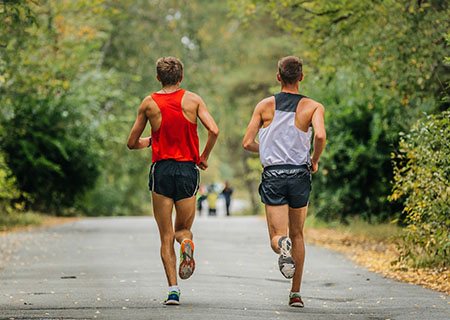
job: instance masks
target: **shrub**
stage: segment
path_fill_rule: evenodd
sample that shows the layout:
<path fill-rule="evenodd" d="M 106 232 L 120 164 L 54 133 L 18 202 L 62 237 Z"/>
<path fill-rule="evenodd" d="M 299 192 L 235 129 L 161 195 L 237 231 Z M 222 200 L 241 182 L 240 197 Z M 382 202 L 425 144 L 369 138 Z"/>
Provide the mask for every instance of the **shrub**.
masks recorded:
<path fill-rule="evenodd" d="M 4 216 L 13 213 L 15 209 L 17 210 L 22 208 L 23 204 L 19 201 L 23 197 L 23 193 L 17 188 L 16 184 L 16 180 L 7 166 L 4 160 L 4 155 L 0 152 L 0 216 L 3 215 Z"/>
<path fill-rule="evenodd" d="M 2 151 L 4 151 L 6 163 L 17 180 L 17 184 L 20 190 L 29 194 L 28 208 L 45 211 L 49 210 L 55 211 L 72 206 L 77 198 L 93 185 L 98 175 L 98 157 L 96 151 L 92 146 L 92 132 L 79 114 L 78 110 L 63 100 L 40 100 L 24 97 L 17 101 L 12 117 L 2 120 L 3 131 L 0 137 Z"/>
<path fill-rule="evenodd" d="M 445 111 L 438 115 L 432 115 L 418 121 L 407 135 L 401 135 L 399 153 L 393 156 L 394 160 L 394 182 L 391 200 L 396 200 L 404 197 L 404 210 L 406 226 L 402 237 L 399 260 L 415 267 L 436 266 L 450 266 L 450 259 L 450 186 L 449 182 L 450 174 L 450 145 L 449 141 L 450 133 L 450 111 Z"/>
<path fill-rule="evenodd" d="M 353 217 L 357 216 L 367 221 L 386 221 L 398 216 L 400 209 L 399 203 L 386 201 L 391 192 L 392 168 L 390 155 L 398 139 L 398 134 L 401 130 L 399 122 L 401 107 L 396 103 L 395 98 L 387 98 L 384 91 L 377 92 L 371 100 L 366 98 L 371 94 L 360 88 L 359 84 L 352 84 L 351 75 L 341 72 L 337 81 L 332 81 L 319 91 L 313 92 L 311 96 L 319 96 L 319 101 L 326 107 L 326 116 L 327 144 L 319 164 L 319 170 L 313 177 L 313 186 L 311 204 L 312 210 L 321 218 L 327 221 L 338 219 L 345 223 Z"/>

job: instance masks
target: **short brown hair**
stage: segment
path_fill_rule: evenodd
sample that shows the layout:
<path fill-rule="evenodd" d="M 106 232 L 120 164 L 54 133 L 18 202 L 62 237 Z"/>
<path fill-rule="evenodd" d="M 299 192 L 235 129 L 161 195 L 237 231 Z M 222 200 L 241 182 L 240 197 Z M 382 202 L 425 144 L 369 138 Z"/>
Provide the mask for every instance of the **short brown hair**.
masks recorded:
<path fill-rule="evenodd" d="M 163 86 L 168 85 L 172 85 L 177 84 L 180 80 L 183 74 L 183 63 L 178 59 L 174 57 L 162 57 L 157 60 L 156 64 L 156 68 L 157 74 L 162 83 Z"/>
<path fill-rule="evenodd" d="M 284 82 L 288 84 L 292 84 L 299 80 L 301 76 L 302 72 L 302 61 L 300 58 L 293 56 L 288 56 L 279 60 L 278 65 L 278 70 L 281 78 Z"/>

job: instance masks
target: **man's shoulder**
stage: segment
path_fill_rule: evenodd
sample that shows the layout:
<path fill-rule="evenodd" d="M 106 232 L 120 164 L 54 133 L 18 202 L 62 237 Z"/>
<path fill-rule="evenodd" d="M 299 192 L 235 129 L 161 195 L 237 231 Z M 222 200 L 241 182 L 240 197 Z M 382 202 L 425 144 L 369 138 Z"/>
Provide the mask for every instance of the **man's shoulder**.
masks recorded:
<path fill-rule="evenodd" d="M 313 99 L 308 97 L 304 97 L 302 100 L 303 107 L 305 106 L 315 110 L 318 109 L 324 109 L 324 106 L 319 102 Z"/>
<path fill-rule="evenodd" d="M 153 99 L 151 95 L 147 95 L 143 100 L 140 106 L 140 111 L 145 113 L 154 111 L 159 109 L 159 107 L 155 100 Z"/>
<path fill-rule="evenodd" d="M 147 96 L 143 99 L 142 104 L 143 106 L 147 107 L 151 106 L 151 105 L 156 103 L 152 97 L 152 95 L 149 95 Z"/>
<path fill-rule="evenodd" d="M 270 96 L 270 97 L 265 98 L 258 103 L 256 107 L 257 108 L 263 109 L 269 107 L 273 107 L 275 103 L 275 98 L 274 96 Z"/>
<path fill-rule="evenodd" d="M 186 98 L 193 101 L 202 101 L 202 100 L 201 96 L 193 92 L 186 90 L 185 91 L 184 96 L 185 100 Z"/>

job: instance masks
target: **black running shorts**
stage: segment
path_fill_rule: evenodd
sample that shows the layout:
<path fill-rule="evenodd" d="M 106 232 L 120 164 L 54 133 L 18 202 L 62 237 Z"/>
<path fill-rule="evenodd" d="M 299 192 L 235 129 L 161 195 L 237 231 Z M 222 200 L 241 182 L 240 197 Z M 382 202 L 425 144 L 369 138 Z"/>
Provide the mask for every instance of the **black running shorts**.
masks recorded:
<path fill-rule="evenodd" d="M 169 198 L 172 198 L 175 202 L 196 195 L 199 185 L 200 177 L 199 170 L 194 162 L 177 161 L 169 159 L 170 160 L 163 160 L 155 162 L 151 165 L 149 177 L 149 187 L 151 191 Z"/>
<path fill-rule="evenodd" d="M 265 204 L 274 206 L 287 204 L 292 208 L 298 208 L 305 207 L 308 203 L 311 187 L 311 174 L 307 166 L 308 165 L 276 165 L 266 167 L 262 175 L 262 179 L 259 188 L 259 193 L 261 197 L 261 201 Z"/>

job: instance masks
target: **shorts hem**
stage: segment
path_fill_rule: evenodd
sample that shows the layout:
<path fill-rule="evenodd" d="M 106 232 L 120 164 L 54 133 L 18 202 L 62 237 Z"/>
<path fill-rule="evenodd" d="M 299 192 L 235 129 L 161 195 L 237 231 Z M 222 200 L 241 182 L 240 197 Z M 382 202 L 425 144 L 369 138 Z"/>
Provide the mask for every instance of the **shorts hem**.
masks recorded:
<path fill-rule="evenodd" d="M 308 206 L 308 203 L 307 203 L 304 205 L 296 207 L 298 206 L 291 206 L 289 205 L 290 208 L 295 209 L 300 209 Z"/>

